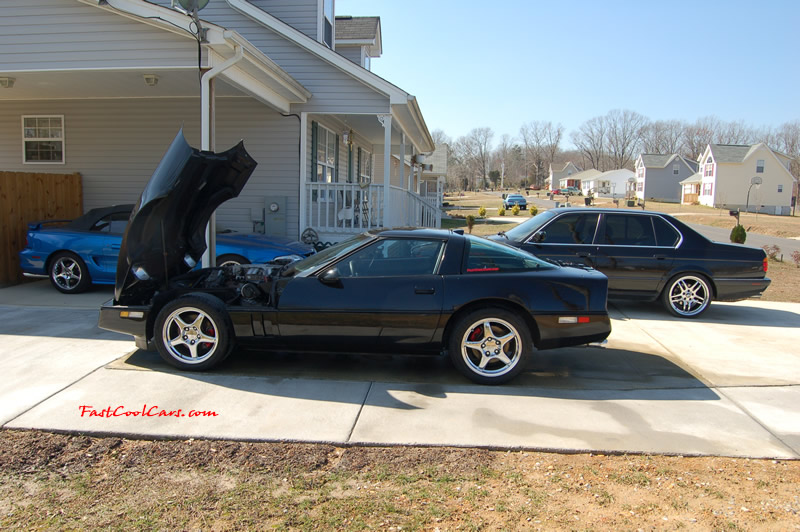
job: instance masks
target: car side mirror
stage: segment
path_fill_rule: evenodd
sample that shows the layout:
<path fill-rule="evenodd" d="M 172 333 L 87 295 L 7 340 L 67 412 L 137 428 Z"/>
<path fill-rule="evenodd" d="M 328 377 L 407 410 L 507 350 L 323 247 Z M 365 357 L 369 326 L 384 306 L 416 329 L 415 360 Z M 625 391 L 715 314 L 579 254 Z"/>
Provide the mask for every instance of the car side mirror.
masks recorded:
<path fill-rule="evenodd" d="M 331 286 L 333 286 L 341 284 L 340 275 L 338 269 L 334 267 L 326 271 L 319 276 L 319 280 L 324 284 Z"/>
<path fill-rule="evenodd" d="M 547 235 L 545 231 L 537 231 L 533 236 L 532 241 L 535 243 L 540 243 L 544 241 L 546 239 Z"/>

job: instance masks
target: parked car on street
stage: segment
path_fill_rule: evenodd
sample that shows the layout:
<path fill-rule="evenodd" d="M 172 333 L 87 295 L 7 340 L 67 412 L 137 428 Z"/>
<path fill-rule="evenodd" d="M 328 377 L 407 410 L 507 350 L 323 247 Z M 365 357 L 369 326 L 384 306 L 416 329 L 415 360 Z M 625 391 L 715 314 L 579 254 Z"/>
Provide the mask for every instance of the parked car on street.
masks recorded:
<path fill-rule="evenodd" d="M 272 349 L 405 354 L 448 354 L 456 367 L 474 382 L 492 384 L 507 382 L 524 369 L 535 350 L 584 344 L 605 339 L 611 330 L 606 307 L 607 277 L 590 268 L 561 267 L 510 246 L 454 231 L 424 229 L 382 230 L 357 235 L 302 260 L 278 260 L 262 265 L 232 265 L 194 270 L 190 267 L 206 248 L 203 231 L 209 215 L 224 199 L 237 196 L 255 166 L 241 143 L 225 153 L 211 154 L 192 149 L 179 133 L 159 166 L 173 171 L 151 177 L 139 206 L 135 209 L 121 246 L 114 299 L 101 306 L 99 324 L 102 328 L 132 335 L 141 349 L 153 345 L 167 363 L 184 370 L 207 370 L 225 359 L 239 342 Z M 169 191 L 165 194 L 147 194 L 150 188 Z M 181 206 L 180 216 L 171 215 Z M 189 164 L 194 172 L 182 170 Z"/>
<path fill-rule="evenodd" d="M 568 196 L 577 195 L 582 195 L 582 191 L 577 187 L 571 186 L 570 187 L 566 187 L 561 189 L 561 194 Z"/>
<path fill-rule="evenodd" d="M 55 288 L 61 292 L 70 294 L 84 291 L 93 284 L 104 285 L 114 285 L 117 262 L 122 239 L 134 205 L 119 205 L 110 207 L 92 209 L 82 216 L 73 220 L 58 220 L 28 223 L 27 246 L 19 253 L 20 265 L 24 275 L 28 277 L 48 277 Z M 217 234 L 217 264 L 265 263 L 282 256 L 306 257 L 315 251 L 312 246 L 285 238 L 261 235 L 230 232 Z"/>
<path fill-rule="evenodd" d="M 734 244 L 712 242 L 672 216 L 656 212 L 638 211 L 623 211 L 616 209 L 557 208 L 542 212 L 516 227 L 489 238 L 521 248 L 542 258 L 592 267 L 606 274 L 609 279 L 609 299 L 661 301 L 666 309 L 675 316 L 688 318 L 697 317 L 705 311 L 713 300 L 734 301 L 759 296 L 769 285 L 766 254 L 763 250 Z"/>
<path fill-rule="evenodd" d="M 519 194 L 509 194 L 503 201 L 503 209 L 511 209 L 515 205 L 519 206 L 521 210 L 527 209 L 527 202 L 525 197 Z"/>

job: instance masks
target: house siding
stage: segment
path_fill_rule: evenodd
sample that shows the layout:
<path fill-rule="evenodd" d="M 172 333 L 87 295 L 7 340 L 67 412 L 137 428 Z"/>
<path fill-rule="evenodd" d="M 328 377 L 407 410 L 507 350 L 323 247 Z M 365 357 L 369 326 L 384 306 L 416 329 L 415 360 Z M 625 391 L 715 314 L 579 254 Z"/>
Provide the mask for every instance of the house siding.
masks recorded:
<path fill-rule="evenodd" d="M 714 176 L 702 178 L 704 183 L 714 183 L 713 196 L 704 196 L 702 186 L 699 201 L 703 205 L 745 210 L 748 204 L 747 193 L 750 189 L 749 206 L 751 211 L 788 215 L 791 211 L 791 201 L 793 180 L 782 163 L 763 145 L 741 163 L 717 163 Z M 764 184 L 750 188 L 750 181 L 755 176 L 761 176 Z M 756 164 L 759 159 L 765 160 L 764 173 L 756 173 Z M 777 193 L 778 185 L 782 185 L 783 191 Z M 706 151 L 703 160 L 709 155 Z"/>
<path fill-rule="evenodd" d="M 197 65 L 197 50 L 190 35 L 186 38 L 94 7 L 62 0 L 3 0 L 0 4 L 0 71 L 8 71 L 82 69 L 186 66 Z"/>
<path fill-rule="evenodd" d="M 341 55 L 350 61 L 357 65 L 362 66 L 362 51 L 360 46 L 340 46 L 342 47 L 337 47 L 336 51 Z"/>
<path fill-rule="evenodd" d="M 69 100 L 26 102 L 0 102 L 0 166 L 9 171 L 69 173 L 80 172 L 83 177 L 84 209 L 124 203 L 134 203 L 175 134 L 182 126 L 189 144 L 199 147 L 200 139 L 199 100 L 192 98 L 177 99 L 107 100 Z M 266 196 L 287 196 L 287 235 L 297 238 L 298 230 L 299 121 L 294 117 L 284 117 L 249 98 L 217 98 L 216 150 L 225 150 L 244 139 L 248 152 L 260 163 L 240 196 L 223 204 L 217 212 L 218 226 L 252 233 L 251 209 L 263 209 Z M 28 114 L 64 114 L 66 164 L 57 165 L 22 164 L 21 116 Z"/>
<path fill-rule="evenodd" d="M 211 0 L 208 5 L 202 12 L 202 19 L 218 25 L 238 32 L 313 94 L 307 103 L 292 106 L 292 112 L 361 113 L 390 113 L 389 97 L 371 88 L 334 66 L 248 17 L 241 14 L 230 7 L 225 0 Z"/>
<path fill-rule="evenodd" d="M 680 203 L 681 197 L 681 187 L 680 182 L 694 174 L 696 170 L 690 168 L 677 158 L 669 162 L 665 168 L 649 167 L 645 169 L 645 175 L 644 190 L 636 195 L 641 199 Z M 677 175 L 673 174 L 673 164 L 679 164 L 679 172 Z"/>

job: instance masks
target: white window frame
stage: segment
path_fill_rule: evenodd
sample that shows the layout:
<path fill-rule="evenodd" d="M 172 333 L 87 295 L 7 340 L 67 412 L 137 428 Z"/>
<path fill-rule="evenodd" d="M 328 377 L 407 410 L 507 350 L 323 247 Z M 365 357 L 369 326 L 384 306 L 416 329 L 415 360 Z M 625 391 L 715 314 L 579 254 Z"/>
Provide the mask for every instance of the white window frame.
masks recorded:
<path fill-rule="evenodd" d="M 756 167 L 756 173 L 764 173 L 765 169 L 765 160 L 757 160 Z"/>
<path fill-rule="evenodd" d="M 64 165 L 66 160 L 65 123 L 65 115 L 22 115 L 21 119 L 22 151 L 22 163 L 33 165 Z M 61 142 L 61 161 L 28 161 L 26 157 L 26 144 L 29 142 Z M 26 119 L 41 119 L 44 118 L 50 119 L 57 118 L 61 120 L 61 137 L 26 137 L 25 133 L 26 127 Z"/>
<path fill-rule="evenodd" d="M 778 193 L 782 193 L 783 191 L 783 186 L 782 184 L 778 184 L 777 187 L 777 191 Z"/>
<path fill-rule="evenodd" d="M 679 163 L 675 163 L 672 168 L 673 172 L 673 175 L 679 175 L 680 171 L 680 167 Z"/>
<path fill-rule="evenodd" d="M 366 186 L 372 183 L 374 165 L 373 154 L 369 151 L 361 147 L 361 154 L 360 161 L 357 161 L 357 167 L 358 181 L 362 186 Z"/>

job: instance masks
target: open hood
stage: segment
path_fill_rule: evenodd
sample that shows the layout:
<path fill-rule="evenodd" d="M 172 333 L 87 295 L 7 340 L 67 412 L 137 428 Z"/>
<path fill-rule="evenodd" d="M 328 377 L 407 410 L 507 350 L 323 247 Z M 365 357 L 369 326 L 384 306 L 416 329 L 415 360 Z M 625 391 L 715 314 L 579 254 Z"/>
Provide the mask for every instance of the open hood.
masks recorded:
<path fill-rule="evenodd" d="M 165 286 L 169 279 L 187 272 L 199 262 L 206 248 L 205 230 L 211 215 L 224 201 L 238 196 L 257 165 L 246 151 L 242 142 L 227 151 L 219 153 L 199 151 L 187 144 L 181 128 L 154 172 L 133 210 L 122 241 L 116 272 L 115 300 L 122 304 L 139 304 L 147 300 L 155 291 Z"/>

